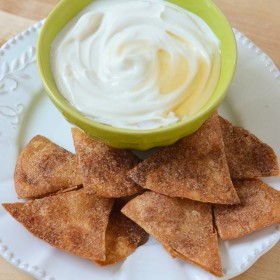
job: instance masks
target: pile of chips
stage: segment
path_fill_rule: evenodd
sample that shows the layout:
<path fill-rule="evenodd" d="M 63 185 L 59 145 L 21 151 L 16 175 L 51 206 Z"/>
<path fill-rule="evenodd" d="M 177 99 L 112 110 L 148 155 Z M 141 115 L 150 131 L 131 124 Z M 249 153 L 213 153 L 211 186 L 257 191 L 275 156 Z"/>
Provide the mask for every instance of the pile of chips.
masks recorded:
<path fill-rule="evenodd" d="M 280 223 L 280 193 L 257 178 L 278 175 L 279 171 L 277 157 L 272 149 L 246 130 L 235 126 L 215 113 L 195 133 L 180 140 L 172 145 L 160 148 L 151 155 L 142 161 L 131 151 L 112 148 L 105 144 L 89 138 L 79 129 L 73 127 L 72 132 L 76 152 L 76 156 L 41 136 L 34 137 L 19 156 L 15 171 L 15 186 L 19 198 L 31 199 L 23 203 L 3 204 L 7 211 L 33 234 L 55 247 L 79 256 L 92 260 L 99 265 L 109 265 L 123 260 L 139 246 L 145 243 L 149 234 L 159 241 L 170 255 L 192 263 L 217 276 L 223 276 L 221 261 L 218 244 L 218 236 L 223 240 L 235 239 L 276 223 Z"/>

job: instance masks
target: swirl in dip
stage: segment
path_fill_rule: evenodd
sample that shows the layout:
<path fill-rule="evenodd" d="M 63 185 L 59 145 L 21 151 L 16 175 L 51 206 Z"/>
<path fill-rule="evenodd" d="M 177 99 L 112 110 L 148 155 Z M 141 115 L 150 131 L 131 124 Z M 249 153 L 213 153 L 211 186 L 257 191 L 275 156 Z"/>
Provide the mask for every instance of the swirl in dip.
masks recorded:
<path fill-rule="evenodd" d="M 220 43 L 216 36 L 203 20 L 194 14 L 168 2 L 156 0 L 144 1 L 120 1 L 110 1 L 102 5 L 91 5 L 76 18 L 71 21 L 58 36 L 52 46 L 51 55 L 51 66 L 57 86 L 64 97 L 79 111 L 87 117 L 97 122 L 120 128 L 135 129 L 151 129 L 169 125 L 183 119 L 187 118 L 196 112 L 208 101 L 218 82 L 220 70 Z"/>

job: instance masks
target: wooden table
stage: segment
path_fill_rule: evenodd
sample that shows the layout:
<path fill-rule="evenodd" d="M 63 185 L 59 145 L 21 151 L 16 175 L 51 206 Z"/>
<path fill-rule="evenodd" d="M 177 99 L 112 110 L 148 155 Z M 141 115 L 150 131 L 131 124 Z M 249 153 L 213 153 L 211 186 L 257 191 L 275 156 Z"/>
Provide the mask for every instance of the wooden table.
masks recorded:
<path fill-rule="evenodd" d="M 213 0 L 223 10 L 233 27 L 237 28 L 251 39 L 274 60 L 275 64 L 280 68 L 280 0 Z M 59 0 L 26 0 L 22 1 L 16 0 L 0 0 L 0 45 L 39 20 L 45 17 Z M 280 242 L 270 251 L 264 256 L 251 268 L 247 272 L 233 279 L 237 280 L 275 280 L 280 279 Z M 33 278 L 18 270 L 13 267 L 0 257 L 0 280 L 31 280 Z"/>

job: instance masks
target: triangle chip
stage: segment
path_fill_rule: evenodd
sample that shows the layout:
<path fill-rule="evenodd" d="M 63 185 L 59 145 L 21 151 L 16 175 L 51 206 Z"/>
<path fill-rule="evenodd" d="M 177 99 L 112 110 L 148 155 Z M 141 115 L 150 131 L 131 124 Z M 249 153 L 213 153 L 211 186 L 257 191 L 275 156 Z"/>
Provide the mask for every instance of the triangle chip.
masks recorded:
<path fill-rule="evenodd" d="M 226 204 L 234 204 L 239 203 L 239 199 L 234 188 L 231 180 L 227 163 L 224 151 L 224 146 L 221 133 L 218 115 L 215 114 L 203 124 L 202 127 L 193 134 L 182 139 L 173 145 L 161 148 L 154 154 L 142 162 L 129 172 L 130 177 L 137 183 L 144 188 L 169 196 L 187 198 L 203 202 Z"/>
<path fill-rule="evenodd" d="M 126 204 L 122 210 L 124 214 L 135 222 L 160 242 L 163 246 L 173 257 L 177 257 L 194 264 L 217 276 L 223 276 L 219 251 L 217 234 L 213 226 L 212 211 L 211 205 L 185 199 L 167 197 L 163 195 L 151 192 L 146 192 L 135 198 Z"/>
<path fill-rule="evenodd" d="M 280 192 L 276 190 L 259 180 L 253 179 L 249 180 L 237 180 L 233 182 L 241 201 L 241 204 L 229 206 L 221 205 L 214 206 L 214 212 L 215 222 L 219 235 L 222 240 L 230 240 L 244 236 L 256 231 L 280 222 Z"/>
<path fill-rule="evenodd" d="M 279 173 L 279 167 L 277 157 L 273 149 L 266 144 L 262 142 L 255 136 L 248 131 L 242 128 L 233 126 L 230 122 L 226 120 L 221 117 L 219 117 L 225 147 L 225 151 L 228 164 L 231 176 L 234 179 L 246 179 L 263 177 L 272 176 L 277 176 Z"/>
<path fill-rule="evenodd" d="M 129 196 L 139 192 L 139 191 L 143 189 L 127 176 L 127 172 L 135 166 L 140 161 L 131 151 L 112 148 L 103 143 L 97 141 L 89 138 L 78 128 L 73 128 L 72 133 L 79 164 L 83 185 L 87 190 L 92 192 L 99 196 L 106 197 L 120 197 Z"/>
<path fill-rule="evenodd" d="M 17 160 L 14 176 L 15 187 L 19 198 L 30 198 L 41 197 L 52 193 L 81 185 L 81 181 L 77 163 L 76 156 L 42 136 L 38 135 L 32 139 L 26 147 L 21 153 Z"/>
<path fill-rule="evenodd" d="M 23 224 L 32 234 L 53 246 L 57 248 L 84 258 L 104 261 L 106 257 L 105 254 L 105 233 L 109 218 L 109 216 L 113 203 L 113 199 L 101 198 L 91 194 L 87 194 L 83 188 L 79 190 L 69 192 L 21 203 L 3 204 L 4 208 L 19 222 Z"/>
<path fill-rule="evenodd" d="M 97 264 L 101 266 L 105 266 L 114 264 L 124 260 L 140 246 L 146 242 L 148 238 L 148 234 L 140 227 L 135 223 L 120 212 L 121 208 L 124 204 L 118 201 L 114 206 L 112 211 L 110 215 L 109 222 L 106 232 L 106 261 L 96 261 Z"/>

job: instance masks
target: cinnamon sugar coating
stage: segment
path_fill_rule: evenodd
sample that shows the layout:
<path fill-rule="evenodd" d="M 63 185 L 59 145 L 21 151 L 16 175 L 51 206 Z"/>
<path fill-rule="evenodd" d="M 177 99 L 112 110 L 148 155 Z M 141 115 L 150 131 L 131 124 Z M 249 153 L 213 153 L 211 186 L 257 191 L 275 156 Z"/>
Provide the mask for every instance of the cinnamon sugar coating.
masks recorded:
<path fill-rule="evenodd" d="M 52 142 L 48 139 L 39 135 L 34 137 L 20 154 L 17 160 L 14 176 L 15 187 L 19 198 L 31 198 L 40 197 L 59 191 L 69 188 L 73 188 L 82 184 L 75 155 Z"/>
<path fill-rule="evenodd" d="M 137 249 L 137 247 L 144 244 L 148 239 L 148 234 L 139 226 L 131 220 L 121 213 L 121 207 L 126 203 L 121 201 L 117 201 L 114 206 L 110 215 L 108 226 L 106 232 L 106 261 L 96 261 L 96 265 L 105 266 L 117 263 L 124 260 Z"/>
<path fill-rule="evenodd" d="M 100 260 L 105 260 L 105 233 L 109 218 L 109 216 L 113 203 L 113 199 L 100 198 L 92 194 L 89 194 L 83 189 L 77 191 L 73 191 L 30 201 L 23 203 L 19 203 L 3 204 L 4 208 L 20 223 L 35 236 L 55 247 L 62 250 L 84 258 Z"/>
<path fill-rule="evenodd" d="M 79 167 L 82 178 L 83 185 L 87 190 L 92 192 L 99 196 L 106 197 L 115 197 L 115 198 L 132 195 L 139 192 L 142 188 L 127 176 L 127 172 L 132 168 L 139 163 L 139 159 L 129 150 L 123 150 L 110 147 L 105 144 L 89 138 L 78 128 L 73 128 L 72 133 L 79 164 Z"/>
<path fill-rule="evenodd" d="M 193 134 L 182 139 L 170 146 L 160 148 L 159 151 L 146 159 L 129 172 L 129 175 L 133 180 L 144 188 L 172 197 L 182 197 L 203 202 L 226 204 L 234 204 L 239 203 L 239 199 L 233 186 L 230 176 L 224 150 L 224 146 L 222 138 L 218 116 L 215 114 L 204 123 L 200 129 Z"/>
<path fill-rule="evenodd" d="M 226 120 L 221 117 L 219 117 L 223 139 L 225 146 L 225 151 L 230 173 L 233 179 L 246 179 L 263 177 L 272 176 L 277 176 L 279 173 L 279 166 L 277 157 L 273 149 L 266 144 L 262 142 L 255 136 L 248 131 L 242 128 L 233 126 L 230 122 Z"/>
<path fill-rule="evenodd" d="M 259 180 L 253 179 L 246 180 L 235 180 L 234 184 L 242 204 L 229 206 L 221 205 L 214 206 L 214 212 L 215 222 L 219 235 L 222 240 L 228 240 L 238 238 L 249 234 L 256 231 L 280 222 L 280 192 Z"/>
<path fill-rule="evenodd" d="M 148 191 L 127 203 L 122 210 L 124 214 L 138 224 L 162 244 L 165 249 L 173 256 L 192 263 L 199 266 L 209 272 L 217 276 L 223 276 L 218 245 L 217 234 L 213 226 L 212 213 L 211 205 L 185 199 L 166 197 L 166 196 Z"/>

